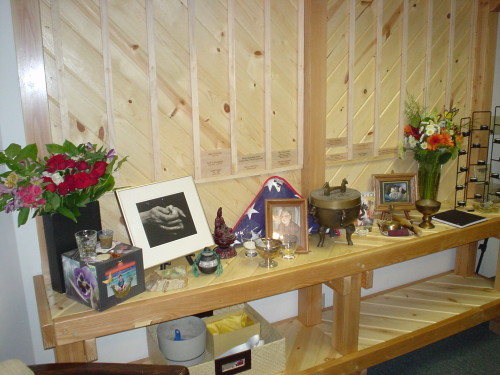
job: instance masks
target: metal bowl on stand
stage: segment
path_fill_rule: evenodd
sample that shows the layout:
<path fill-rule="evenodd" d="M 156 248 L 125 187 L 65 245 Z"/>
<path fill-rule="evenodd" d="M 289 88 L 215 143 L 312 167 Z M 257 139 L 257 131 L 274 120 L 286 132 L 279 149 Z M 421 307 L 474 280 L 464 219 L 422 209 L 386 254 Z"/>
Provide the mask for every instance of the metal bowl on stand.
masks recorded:
<path fill-rule="evenodd" d="M 280 253 L 282 242 L 278 240 L 270 238 L 262 238 L 255 241 L 256 248 L 258 253 L 263 259 L 258 265 L 265 268 L 275 268 L 278 264 L 273 258 L 277 257 Z"/>
<path fill-rule="evenodd" d="M 328 181 L 324 184 L 323 188 L 312 191 L 309 198 L 310 212 L 316 222 L 320 225 L 319 230 L 320 239 L 317 246 L 322 247 L 324 243 L 326 229 L 329 228 L 331 237 L 334 229 L 344 228 L 346 231 L 346 237 L 348 245 L 353 245 L 352 238 L 352 234 L 355 230 L 354 222 L 358 218 L 361 202 L 361 195 L 359 191 L 352 189 L 346 188 L 347 180 L 344 178 L 340 186 L 330 187 Z"/>

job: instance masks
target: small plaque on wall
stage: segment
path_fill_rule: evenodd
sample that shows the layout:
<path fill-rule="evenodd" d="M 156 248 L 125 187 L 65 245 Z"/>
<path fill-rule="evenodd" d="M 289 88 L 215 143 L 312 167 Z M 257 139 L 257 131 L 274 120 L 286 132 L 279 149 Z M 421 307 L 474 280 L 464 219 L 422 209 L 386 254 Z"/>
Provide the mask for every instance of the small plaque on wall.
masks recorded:
<path fill-rule="evenodd" d="M 222 149 L 220 150 L 214 150 L 210 151 L 202 152 L 201 157 L 201 161 L 202 177 L 205 178 L 222 176 L 226 176 L 231 174 L 231 168 L 230 149 Z"/>
<path fill-rule="evenodd" d="M 347 137 L 341 137 L 337 138 L 328 138 L 326 141 L 326 147 L 333 147 L 346 146 L 347 144 Z"/>
<path fill-rule="evenodd" d="M 380 148 L 378 151 L 378 155 L 397 155 L 398 151 L 396 147 L 392 148 Z"/>
<path fill-rule="evenodd" d="M 329 162 L 334 162 L 343 161 L 347 160 L 347 154 L 345 151 L 344 153 L 328 154 L 326 156 L 326 161 Z"/>
<path fill-rule="evenodd" d="M 261 170 L 265 170 L 265 159 L 263 153 L 257 153 L 259 154 L 244 155 L 240 156 L 238 160 L 238 166 L 239 172 L 243 172 Z"/>
<path fill-rule="evenodd" d="M 364 143 L 354 144 L 353 147 L 353 158 L 362 158 L 369 157 L 373 156 L 373 142 L 368 142 L 370 143 Z"/>
<path fill-rule="evenodd" d="M 297 165 L 297 151 L 295 150 L 284 150 L 280 151 L 277 151 L 272 153 L 272 168 L 279 168 Z"/>

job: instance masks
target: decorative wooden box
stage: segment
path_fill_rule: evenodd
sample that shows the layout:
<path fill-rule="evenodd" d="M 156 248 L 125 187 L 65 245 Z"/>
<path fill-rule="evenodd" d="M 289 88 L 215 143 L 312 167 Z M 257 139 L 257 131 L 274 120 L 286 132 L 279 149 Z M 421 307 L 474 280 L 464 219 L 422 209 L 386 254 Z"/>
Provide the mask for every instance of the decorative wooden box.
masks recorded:
<path fill-rule="evenodd" d="M 81 260 L 77 249 L 62 254 L 62 258 L 66 296 L 99 311 L 107 309 L 143 292 L 145 288 L 142 249 L 127 244 L 119 243 L 109 251 L 110 258 L 99 261 L 99 257 L 94 261 Z"/>

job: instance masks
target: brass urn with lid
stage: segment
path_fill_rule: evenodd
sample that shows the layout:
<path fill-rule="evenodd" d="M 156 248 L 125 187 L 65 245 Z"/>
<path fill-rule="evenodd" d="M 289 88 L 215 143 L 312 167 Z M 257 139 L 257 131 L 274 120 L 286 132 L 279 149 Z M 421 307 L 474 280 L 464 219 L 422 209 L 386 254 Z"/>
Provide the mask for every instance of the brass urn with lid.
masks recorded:
<path fill-rule="evenodd" d="M 340 186 L 330 187 L 327 181 L 322 188 L 312 191 L 309 197 L 310 212 L 316 222 L 320 225 L 319 232 L 320 239 L 317 246 L 321 248 L 324 244 L 326 228 L 330 228 L 330 237 L 333 233 L 333 229 L 345 228 L 346 232 L 346 237 L 348 245 L 353 245 L 352 238 L 352 234 L 355 230 L 354 221 L 358 218 L 361 202 L 361 196 L 360 192 L 354 189 L 350 189 L 346 187 L 348 183 L 345 177 Z"/>

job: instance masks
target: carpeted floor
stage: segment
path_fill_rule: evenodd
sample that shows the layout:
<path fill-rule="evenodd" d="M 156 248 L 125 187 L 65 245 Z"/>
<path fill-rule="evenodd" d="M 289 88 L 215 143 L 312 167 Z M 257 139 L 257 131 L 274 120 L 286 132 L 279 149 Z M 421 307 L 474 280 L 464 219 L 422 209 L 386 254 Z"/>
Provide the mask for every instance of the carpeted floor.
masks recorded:
<path fill-rule="evenodd" d="M 398 375 L 402 374 L 409 375 L 500 375 L 500 336 L 490 331 L 487 322 L 420 349 L 368 369 L 368 375 Z"/>

